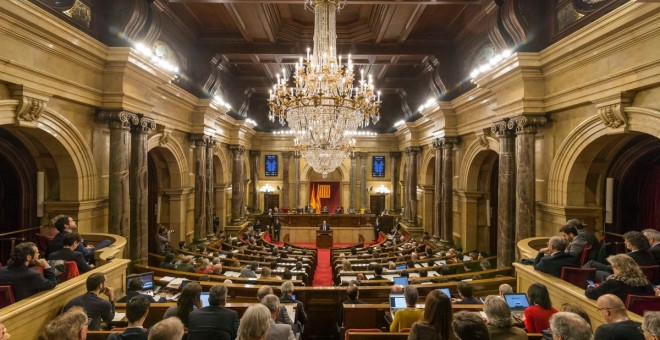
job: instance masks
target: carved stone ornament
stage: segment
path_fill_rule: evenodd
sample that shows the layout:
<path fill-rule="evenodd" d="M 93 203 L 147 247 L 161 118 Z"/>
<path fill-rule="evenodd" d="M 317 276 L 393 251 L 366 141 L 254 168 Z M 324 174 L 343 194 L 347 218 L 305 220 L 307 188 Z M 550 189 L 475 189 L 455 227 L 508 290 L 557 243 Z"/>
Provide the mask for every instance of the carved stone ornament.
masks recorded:
<path fill-rule="evenodd" d="M 190 136 L 190 140 L 193 141 L 193 142 L 195 146 L 208 146 L 210 142 L 211 143 L 214 143 L 215 141 L 212 137 L 204 134 L 191 134 Z"/>
<path fill-rule="evenodd" d="M 233 145 L 229 145 L 229 149 L 235 154 L 241 154 L 245 151 L 245 147 L 241 145 L 235 145 L 231 144 Z"/>
<path fill-rule="evenodd" d="M 480 146 L 483 148 L 487 149 L 489 146 L 489 141 L 486 135 L 485 131 L 479 131 L 475 132 L 476 136 L 477 136 L 477 140 Z"/>
<path fill-rule="evenodd" d="M 159 142 L 159 146 L 163 147 L 164 146 L 168 144 L 171 140 L 171 132 L 169 131 L 162 131 L 161 138 L 160 136 Z"/>
<path fill-rule="evenodd" d="M 131 112 L 125 111 L 102 111 L 97 114 L 97 119 L 100 121 L 107 122 L 110 129 L 129 129 L 131 125 L 135 125 L 139 124 L 140 120 L 139 116 Z"/>
<path fill-rule="evenodd" d="M 19 104 L 16 111 L 17 116 L 16 116 L 19 121 L 30 122 L 34 122 L 38 120 L 45 109 L 47 101 L 27 96 L 22 96 L 19 100 Z"/>
<path fill-rule="evenodd" d="M 491 128 L 492 133 L 496 134 L 497 137 L 505 137 L 509 136 L 514 132 L 508 126 L 508 120 L 502 120 L 504 121 L 495 122 L 494 124 Z"/>
<path fill-rule="evenodd" d="M 618 128 L 626 124 L 627 124 L 627 119 L 622 106 L 618 103 L 614 104 L 608 105 L 597 108 L 598 113 L 605 126 L 612 128 Z"/>
<path fill-rule="evenodd" d="M 139 117 L 139 119 L 136 124 L 134 120 L 134 122 L 132 127 L 132 131 L 138 133 L 143 133 L 145 134 L 156 128 L 156 124 L 154 120 L 154 119 L 149 118 L 145 117 Z"/>
<path fill-rule="evenodd" d="M 516 133 L 536 133 L 539 126 L 546 125 L 547 119 L 543 116 L 520 115 L 509 120 L 507 125 L 509 129 L 515 129 Z"/>

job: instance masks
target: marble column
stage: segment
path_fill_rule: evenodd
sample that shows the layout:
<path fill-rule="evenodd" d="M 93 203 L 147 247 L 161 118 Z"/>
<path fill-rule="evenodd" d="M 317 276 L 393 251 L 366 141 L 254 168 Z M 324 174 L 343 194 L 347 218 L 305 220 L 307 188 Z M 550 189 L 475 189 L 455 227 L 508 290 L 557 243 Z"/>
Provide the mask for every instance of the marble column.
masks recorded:
<path fill-rule="evenodd" d="M 392 210 L 398 209 L 399 181 L 399 167 L 401 156 L 401 152 L 390 152 L 391 160 L 391 194 L 390 201 L 391 199 L 390 208 Z"/>
<path fill-rule="evenodd" d="M 229 148 L 231 151 L 233 156 L 232 159 L 232 197 L 231 201 L 232 203 L 232 222 L 237 222 L 241 221 L 243 214 L 242 210 L 241 193 L 243 183 L 242 182 L 242 161 L 241 157 L 245 149 L 242 145 L 230 145 Z"/>
<path fill-rule="evenodd" d="M 282 174 L 283 184 L 281 192 L 282 192 L 282 196 L 281 207 L 289 208 L 289 192 L 290 182 L 289 178 L 290 172 L 290 160 L 293 153 L 291 152 L 282 152 Z"/>
<path fill-rule="evenodd" d="M 215 139 L 211 136 L 207 136 L 206 157 L 206 184 L 205 188 L 206 202 L 205 208 L 206 222 L 206 238 L 212 238 L 216 236 L 213 229 L 213 221 L 215 209 L 214 198 L 214 164 L 213 160 L 216 143 Z"/>
<path fill-rule="evenodd" d="M 421 147 L 409 147 L 405 149 L 409 157 L 407 194 L 409 205 L 409 221 L 413 224 L 417 224 L 417 195 L 418 161 L 417 157 Z"/>
<path fill-rule="evenodd" d="M 249 154 L 250 155 L 251 173 L 252 180 L 251 183 L 251 195 L 250 203 L 254 209 L 260 209 L 259 200 L 258 193 L 259 195 L 259 169 L 260 151 L 255 150 L 251 150 Z"/>
<path fill-rule="evenodd" d="M 498 230 L 497 251 L 497 261 L 498 267 L 510 266 L 515 258 L 515 177 L 514 132 L 507 127 L 507 121 L 496 122 L 491 131 L 499 138 L 500 147 L 499 162 L 498 167 L 499 171 L 498 186 L 498 219 L 497 226 Z"/>
<path fill-rule="evenodd" d="M 365 208 L 365 209 L 369 208 L 367 198 L 368 198 L 367 175 L 367 161 L 368 153 L 359 153 L 360 164 L 361 196 L 360 195 L 361 201 L 360 208 Z"/>
<path fill-rule="evenodd" d="M 190 138 L 194 146 L 195 146 L 193 156 L 194 163 L 195 181 L 194 208 L 194 235 L 193 240 L 196 242 L 202 242 L 206 237 L 206 214 L 207 198 L 206 191 L 207 179 L 206 181 L 207 173 L 206 169 L 207 161 L 207 156 L 206 158 L 208 137 L 202 134 L 191 134 Z"/>
<path fill-rule="evenodd" d="M 300 199 L 300 185 L 301 187 L 300 178 L 300 161 L 301 155 L 296 153 L 297 154 L 294 154 L 294 190 L 294 202 L 293 207 L 288 207 L 291 208 L 296 208 L 301 206 Z"/>
<path fill-rule="evenodd" d="M 350 199 L 350 203 L 349 208 L 356 208 L 357 183 L 357 157 L 354 153 L 350 157 L 351 161 L 350 176 L 349 180 L 350 186 L 350 193 L 349 195 Z"/>
<path fill-rule="evenodd" d="M 99 113 L 97 118 L 101 121 L 107 122 L 110 130 L 109 169 L 109 192 L 108 196 L 109 233 L 120 235 L 129 238 L 130 227 L 129 164 L 130 136 L 130 125 L 139 123 L 139 117 L 132 113 L 125 111 L 104 111 Z"/>
<path fill-rule="evenodd" d="M 444 239 L 441 235 L 442 205 L 442 159 L 443 161 L 442 152 L 442 139 L 435 139 L 432 144 L 435 156 L 434 167 L 434 196 L 433 229 L 432 235 L 438 235 L 442 239 L 449 241 L 448 239 Z"/>
<path fill-rule="evenodd" d="M 443 239 L 453 243 L 453 168 L 454 148 L 458 142 L 458 138 L 452 137 L 446 137 L 442 139 L 442 173 L 441 206 L 441 239 Z"/>
<path fill-rule="evenodd" d="M 515 126 L 516 136 L 515 150 L 516 156 L 516 229 L 515 238 L 516 242 L 522 239 L 533 237 L 535 236 L 535 187 L 536 183 L 535 174 L 535 137 L 538 127 L 546 124 L 546 118 L 542 116 L 533 116 L 523 115 L 511 119 L 508 123 L 508 128 L 512 130 Z"/>
<path fill-rule="evenodd" d="M 148 148 L 147 143 L 148 137 L 148 133 L 157 127 L 153 119 L 144 117 L 140 117 L 138 124 L 131 126 L 131 153 L 130 174 L 129 178 L 130 186 L 130 226 L 129 249 L 129 256 L 133 263 L 146 264 L 148 255 L 148 240 L 149 236 L 148 217 Z"/>

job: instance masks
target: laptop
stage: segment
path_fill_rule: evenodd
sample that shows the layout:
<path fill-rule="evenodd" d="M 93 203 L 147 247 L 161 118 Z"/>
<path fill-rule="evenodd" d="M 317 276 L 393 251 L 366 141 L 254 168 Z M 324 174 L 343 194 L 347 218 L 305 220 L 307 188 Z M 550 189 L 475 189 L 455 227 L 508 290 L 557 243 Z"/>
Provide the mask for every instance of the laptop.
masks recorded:
<path fill-rule="evenodd" d="M 405 309 L 406 307 L 406 303 L 405 299 L 404 294 L 390 294 L 390 310 L 392 317 L 395 313 L 395 312 L 401 309 Z"/>
<path fill-rule="evenodd" d="M 126 287 L 128 287 L 131 280 L 135 278 L 139 278 L 141 279 L 143 283 L 141 291 L 143 293 L 147 293 L 147 294 L 152 292 L 155 286 L 154 277 L 154 272 L 145 272 L 147 273 L 135 274 L 127 275 L 126 280 Z"/>
<path fill-rule="evenodd" d="M 396 266 L 396 270 L 406 270 L 407 268 L 406 264 L 400 264 Z"/>
<path fill-rule="evenodd" d="M 395 285 L 407 286 L 409 283 L 408 277 L 395 277 L 394 276 L 393 281 Z"/>
<path fill-rule="evenodd" d="M 518 316 L 522 314 L 527 307 L 529 307 L 529 302 L 525 293 L 514 293 L 510 294 L 505 294 L 504 297 L 507 304 L 511 310 L 512 314 Z"/>
<path fill-rule="evenodd" d="M 443 293 L 448 297 L 451 299 L 451 295 L 450 290 L 449 288 L 437 288 L 439 289 L 435 289 Z"/>
<path fill-rule="evenodd" d="M 203 307 L 205 307 L 209 306 L 209 292 L 201 292 L 200 298 L 202 302 Z"/>

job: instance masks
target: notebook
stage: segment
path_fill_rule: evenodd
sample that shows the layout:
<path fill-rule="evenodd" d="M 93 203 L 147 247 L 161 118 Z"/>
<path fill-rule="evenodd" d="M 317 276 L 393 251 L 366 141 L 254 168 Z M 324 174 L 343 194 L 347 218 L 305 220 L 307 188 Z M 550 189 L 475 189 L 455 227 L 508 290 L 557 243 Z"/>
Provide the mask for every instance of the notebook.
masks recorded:
<path fill-rule="evenodd" d="M 504 297 L 507 304 L 510 308 L 513 314 L 521 314 L 528 306 L 529 308 L 529 303 L 527 297 L 525 293 L 515 293 L 511 294 L 505 294 Z"/>
<path fill-rule="evenodd" d="M 394 284 L 403 286 L 407 286 L 409 283 L 409 281 L 407 277 L 394 277 L 393 280 Z"/>
<path fill-rule="evenodd" d="M 451 296 L 450 289 L 448 288 L 438 288 L 437 290 L 443 293 L 448 297 L 451 298 Z"/>
<path fill-rule="evenodd" d="M 406 305 L 405 298 L 403 294 L 390 294 L 390 307 L 391 315 L 395 315 L 393 314 L 400 309 L 405 309 Z"/>

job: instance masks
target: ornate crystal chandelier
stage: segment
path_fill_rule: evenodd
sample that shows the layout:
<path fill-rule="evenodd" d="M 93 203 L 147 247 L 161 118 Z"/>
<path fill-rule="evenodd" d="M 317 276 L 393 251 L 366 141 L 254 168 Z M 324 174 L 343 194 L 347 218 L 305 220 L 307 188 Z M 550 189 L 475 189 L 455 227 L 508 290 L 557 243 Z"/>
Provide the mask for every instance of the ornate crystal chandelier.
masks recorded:
<path fill-rule="evenodd" d="M 306 60 L 301 57 L 295 68 L 292 86 L 288 82 L 285 68 L 277 77 L 277 82 L 270 91 L 269 104 L 269 118 L 272 122 L 279 121 L 282 125 L 287 124 L 295 132 L 297 149 L 316 171 L 326 176 L 340 165 L 343 159 L 348 156 L 355 144 L 349 132 L 379 121 L 380 91 L 376 92 L 371 75 L 365 79 L 363 71 L 360 72 L 360 81 L 354 82 L 354 66 L 349 53 L 346 63 L 342 63 L 342 57 L 336 55 L 336 12 L 343 7 L 345 0 L 306 0 L 305 6 L 315 12 L 314 48 L 311 54 L 308 47 Z"/>

